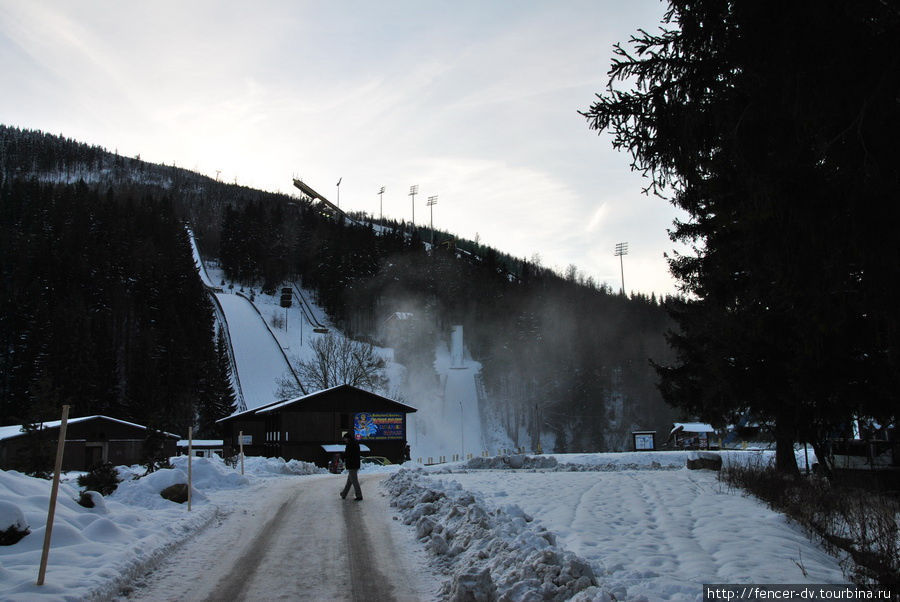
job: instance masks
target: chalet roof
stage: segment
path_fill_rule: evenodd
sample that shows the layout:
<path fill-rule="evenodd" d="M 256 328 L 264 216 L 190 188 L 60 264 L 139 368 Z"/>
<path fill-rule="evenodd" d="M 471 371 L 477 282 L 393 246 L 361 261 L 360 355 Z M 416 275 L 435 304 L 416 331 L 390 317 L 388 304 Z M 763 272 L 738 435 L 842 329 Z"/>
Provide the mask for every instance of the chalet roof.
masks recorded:
<path fill-rule="evenodd" d="M 337 396 L 347 392 L 352 392 L 359 395 L 384 402 L 396 407 L 396 411 L 407 413 L 417 412 L 416 408 L 392 399 L 349 385 L 343 384 L 296 398 L 277 401 L 254 409 L 241 412 L 219 420 L 216 422 L 225 422 L 242 416 L 259 415 L 283 409 L 290 406 L 326 397 Z"/>
<path fill-rule="evenodd" d="M 257 409 L 257 413 L 266 413 L 284 408 L 288 406 L 312 400 L 316 398 L 329 396 L 338 395 L 344 392 L 354 391 L 366 397 L 388 402 L 392 405 L 400 406 L 396 409 L 406 412 L 416 412 L 417 409 L 402 403 L 380 395 L 349 385 L 345 384 L 326 389 L 304 396 L 270 405 Z"/>
<path fill-rule="evenodd" d="M 103 419 L 141 429 L 147 430 L 147 427 L 133 423 L 101 415 L 96 415 L 92 416 L 72 418 L 67 420 L 67 425 L 79 423 L 97 419 Z M 10 439 L 26 435 L 22 425 L 11 425 L 7 426 L 0 426 L 0 440 Z M 60 420 L 41 423 L 44 429 L 57 429 L 62 425 Z M 164 432 L 163 434 L 169 437 L 180 439 L 182 436 Z"/>

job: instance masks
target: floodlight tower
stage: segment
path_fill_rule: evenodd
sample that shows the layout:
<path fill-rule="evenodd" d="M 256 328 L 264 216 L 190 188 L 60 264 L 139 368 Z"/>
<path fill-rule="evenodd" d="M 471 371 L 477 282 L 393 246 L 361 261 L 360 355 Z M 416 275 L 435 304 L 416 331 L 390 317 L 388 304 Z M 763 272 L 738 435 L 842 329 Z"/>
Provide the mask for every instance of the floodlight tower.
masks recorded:
<path fill-rule="evenodd" d="M 383 221 L 383 195 L 385 191 L 385 187 L 381 185 L 379 192 L 378 192 L 380 199 L 380 221 Z"/>
<path fill-rule="evenodd" d="M 622 257 L 628 254 L 628 242 L 622 242 L 615 245 L 615 251 L 614 256 L 618 256 L 620 259 L 620 265 L 622 284 L 622 292 L 623 296 L 625 295 L 624 282 L 624 274 L 623 261 Z"/>
<path fill-rule="evenodd" d="M 336 185 L 337 189 L 337 197 L 336 204 L 339 209 L 340 207 L 340 186 L 342 179 L 342 177 L 340 177 Z"/>
<path fill-rule="evenodd" d="M 418 194 L 418 185 L 411 185 L 410 188 L 409 196 L 413 197 L 412 198 L 412 224 L 415 228 L 415 205 L 414 203 L 416 194 Z"/>
<path fill-rule="evenodd" d="M 434 195 L 429 197 L 426 204 L 430 209 L 430 220 L 431 240 L 431 244 L 433 248 L 434 242 L 433 217 L 433 207 L 437 202 L 438 196 Z"/>

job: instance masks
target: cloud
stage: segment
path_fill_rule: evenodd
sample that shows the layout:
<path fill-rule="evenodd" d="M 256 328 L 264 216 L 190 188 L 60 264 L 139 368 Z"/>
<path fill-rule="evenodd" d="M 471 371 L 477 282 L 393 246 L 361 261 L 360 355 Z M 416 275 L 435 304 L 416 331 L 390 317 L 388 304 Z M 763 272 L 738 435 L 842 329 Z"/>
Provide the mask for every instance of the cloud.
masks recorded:
<path fill-rule="evenodd" d="M 415 221 L 428 223 L 427 196 L 438 195 L 434 225 L 466 237 L 475 237 L 519 258 L 540 253 L 546 265 L 563 268 L 572 262 L 597 279 L 619 277 L 611 246 L 622 239 L 632 243 L 635 290 L 672 290 L 661 253 L 670 246 L 665 230 L 675 212 L 662 201 L 640 197 L 641 179 L 628 171 L 628 158 L 612 151 L 607 139 L 593 134 L 578 114 L 604 86 L 612 45 L 641 26 L 652 27 L 666 7 L 654 0 L 630 3 L 573 0 L 567 3 L 434 1 L 310 3 L 161 2 L 150 4 L 85 4 L 0 1 L 0 57 L 12 82 L 0 99 L 0 113 L 11 124 L 57 132 L 154 161 L 176 164 L 262 189 L 291 191 L 291 176 L 298 175 L 333 201 L 340 176 L 342 207 L 378 213 L 378 188 L 385 186 L 384 215 L 409 220 L 412 214 L 409 185 L 419 184 Z"/>

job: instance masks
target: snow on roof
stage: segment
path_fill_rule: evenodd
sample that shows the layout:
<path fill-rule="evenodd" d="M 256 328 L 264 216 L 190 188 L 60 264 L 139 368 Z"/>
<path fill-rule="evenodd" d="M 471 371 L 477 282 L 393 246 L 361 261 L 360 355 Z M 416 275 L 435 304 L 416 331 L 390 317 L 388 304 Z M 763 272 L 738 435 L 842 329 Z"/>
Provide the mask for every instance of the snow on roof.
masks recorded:
<path fill-rule="evenodd" d="M 324 444 L 321 446 L 327 453 L 341 453 L 345 451 L 345 444 Z M 365 452 L 370 452 L 371 450 L 364 444 L 360 443 L 360 451 Z"/>
<path fill-rule="evenodd" d="M 707 433 L 715 432 L 715 430 L 709 423 L 689 422 L 687 423 L 674 423 L 673 428 L 670 434 L 678 430 L 683 430 L 684 432 Z"/>
<path fill-rule="evenodd" d="M 413 318 L 414 314 L 411 312 L 395 312 L 388 316 L 385 321 L 396 320 L 408 320 Z"/>
<path fill-rule="evenodd" d="M 101 415 L 96 415 L 84 417 L 72 418 L 67 420 L 67 424 L 72 424 L 100 418 L 146 430 L 147 427 L 133 423 Z M 0 426 L 0 440 L 9 439 L 25 435 L 25 431 L 23 429 L 23 425 L 11 425 L 7 426 Z M 59 428 L 61 425 L 61 420 L 42 422 L 43 429 Z M 176 438 L 181 436 L 165 432 L 165 435 Z"/>
<path fill-rule="evenodd" d="M 208 447 L 223 446 L 223 440 L 202 440 L 196 439 L 191 442 L 192 447 Z M 186 439 L 182 439 L 177 442 L 177 447 L 185 447 L 185 448 L 189 446 L 189 441 Z"/>
<path fill-rule="evenodd" d="M 248 414 L 254 414 L 261 410 L 269 408 L 272 406 L 284 404 L 288 401 L 295 401 L 303 398 L 295 398 L 291 400 L 279 400 L 275 401 L 242 411 L 238 411 L 227 417 L 217 420 L 216 423 L 218 423 Z"/>
<path fill-rule="evenodd" d="M 378 397 L 388 400 L 395 404 L 408 408 L 415 413 L 417 409 L 409 405 L 366 390 L 360 389 L 351 385 L 342 384 L 331 388 L 325 389 L 296 398 L 282 401 L 255 409 L 255 412 L 261 414 L 277 410 L 281 408 L 304 400 L 313 397 L 321 395 L 340 388 L 347 387 Z"/>

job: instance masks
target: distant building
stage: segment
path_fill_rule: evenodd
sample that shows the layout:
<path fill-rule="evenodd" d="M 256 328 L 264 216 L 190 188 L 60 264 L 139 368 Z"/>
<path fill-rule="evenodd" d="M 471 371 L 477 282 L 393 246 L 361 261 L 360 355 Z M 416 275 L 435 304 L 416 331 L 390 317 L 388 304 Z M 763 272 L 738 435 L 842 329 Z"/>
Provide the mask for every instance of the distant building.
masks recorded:
<path fill-rule="evenodd" d="M 684 423 L 674 423 L 667 442 L 669 446 L 680 449 L 709 449 L 710 445 L 710 438 L 714 435 L 715 430 L 710 424 L 694 422 L 688 422 Z"/>
<path fill-rule="evenodd" d="M 243 435 L 243 447 L 245 455 L 277 457 L 307 461 L 325 467 L 331 458 L 327 446 L 341 443 L 343 433 L 353 432 L 357 439 L 368 447 L 373 455 L 386 457 L 396 463 L 401 463 L 406 440 L 407 414 L 418 411 L 414 408 L 389 398 L 348 385 L 341 385 L 301 397 L 272 403 L 218 420 L 223 436 L 223 447 L 226 458 L 239 453 L 239 436 Z"/>
<path fill-rule="evenodd" d="M 150 432 L 147 427 L 101 415 L 85 417 L 72 418 L 67 421 L 66 439 L 62 466 L 63 470 L 87 470 L 100 463 L 109 462 L 116 465 L 129 465 L 143 462 L 144 444 Z M 22 469 L 26 467 L 32 443 L 21 425 L 0 426 L 0 469 Z M 52 445 L 54 453 L 58 444 L 61 421 L 44 422 L 39 436 Z M 169 457 L 175 455 L 177 442 L 181 437 L 170 433 L 161 433 L 162 453 Z"/>
<path fill-rule="evenodd" d="M 192 455 L 196 457 L 212 457 L 213 454 L 223 455 L 223 442 L 221 439 L 217 440 L 202 440 L 198 439 L 190 442 L 187 440 L 183 439 L 177 442 L 177 455 L 187 455 L 190 444 Z"/>
<path fill-rule="evenodd" d="M 383 341 L 386 346 L 394 349 L 395 357 L 396 361 L 402 363 L 407 360 L 404 355 L 410 348 L 414 347 L 413 343 L 417 331 L 419 327 L 417 317 L 412 312 L 398 312 L 391 313 L 383 322 L 381 330 Z"/>

